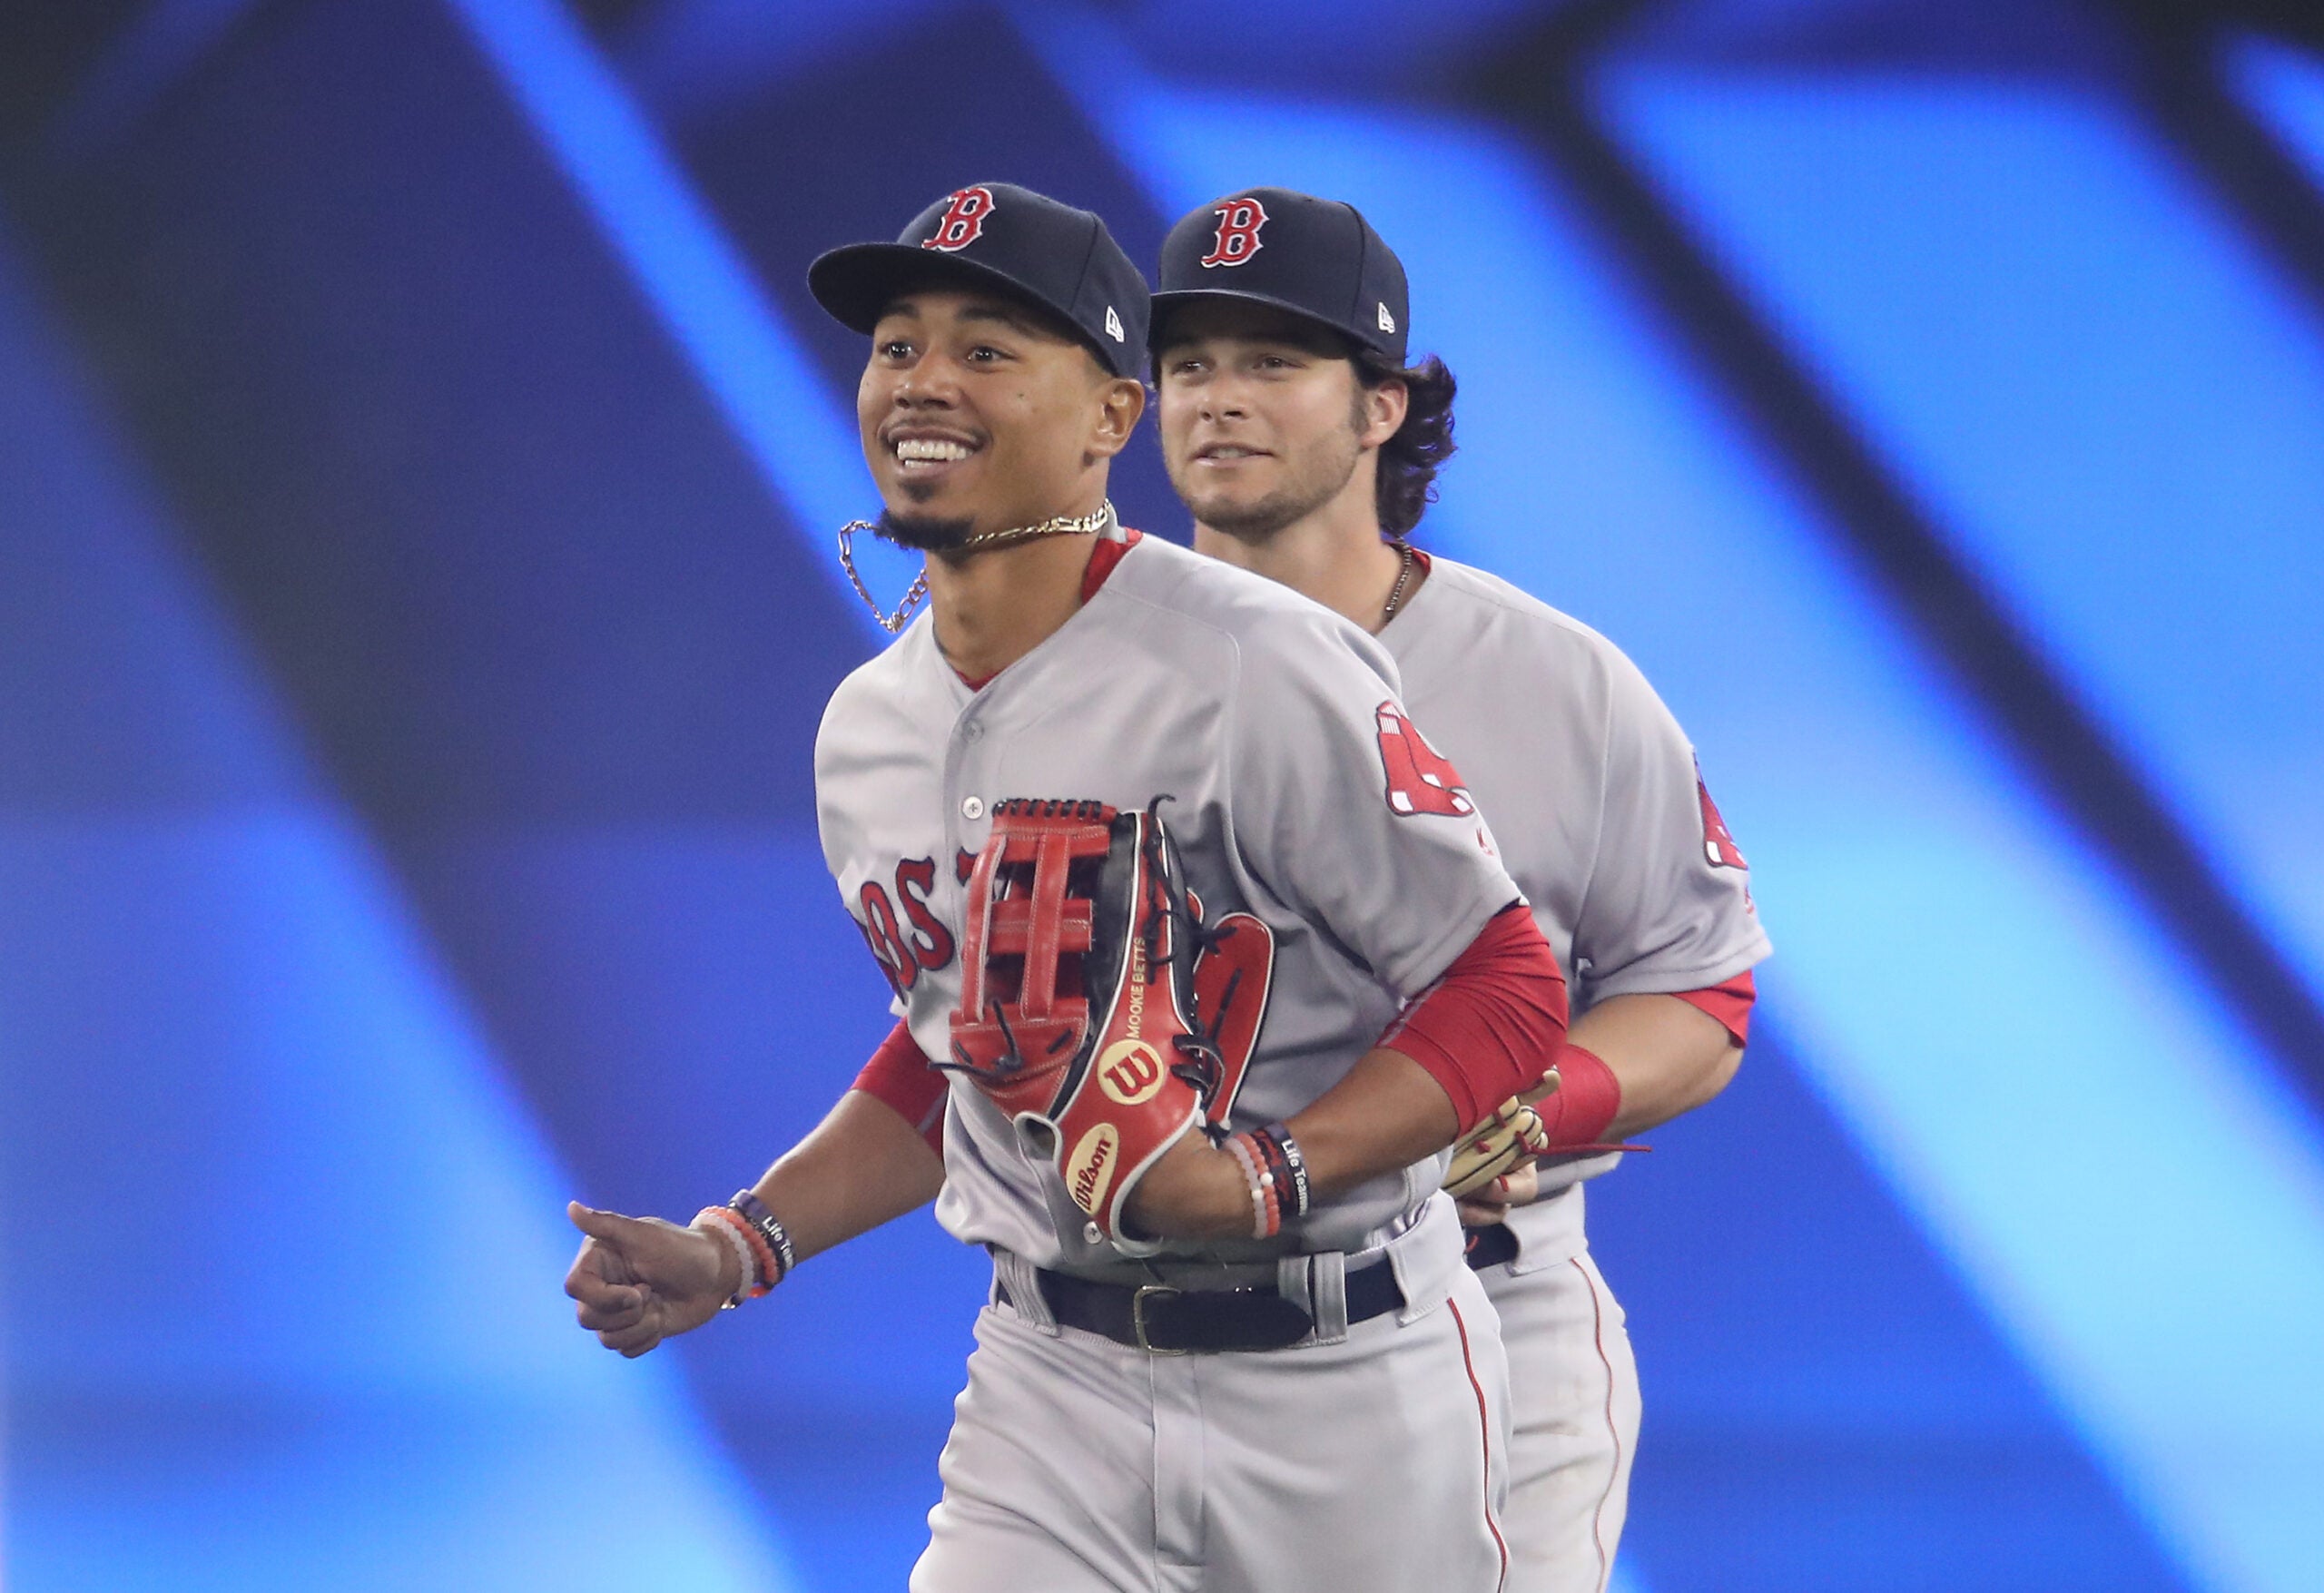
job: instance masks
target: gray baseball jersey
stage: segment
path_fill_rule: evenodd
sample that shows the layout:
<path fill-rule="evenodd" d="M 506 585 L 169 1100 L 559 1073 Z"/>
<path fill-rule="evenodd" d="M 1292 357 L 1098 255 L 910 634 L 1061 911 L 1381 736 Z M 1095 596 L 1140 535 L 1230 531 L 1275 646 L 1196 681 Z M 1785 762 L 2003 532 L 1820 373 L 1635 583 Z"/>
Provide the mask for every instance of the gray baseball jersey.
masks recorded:
<path fill-rule="evenodd" d="M 1769 951 L 1750 900 L 1743 859 L 1715 814 L 1685 735 L 1640 673 L 1607 639 L 1496 577 L 1438 556 L 1428 579 L 1381 636 L 1398 659 L 1413 711 L 1493 821 L 1506 860 L 1565 970 L 1574 1012 L 1613 995 L 1700 989 L 1732 978 Z M 1502 1321 L 1511 1372 L 1512 1433 L 1506 1533 L 1510 1561 L 1507 1593 L 1604 1593 L 1621 1529 L 1640 1413 L 1638 1377 L 1620 1309 L 1586 1251 L 1581 1181 L 1617 1164 L 1605 1155 L 1544 1165 L 1545 1198 L 1508 1216 L 1522 1247 L 1515 1260 L 1478 1274 Z"/>
<path fill-rule="evenodd" d="M 990 811 L 1008 797 L 1092 799 L 1130 809 L 1159 797 L 1207 916 L 1248 910 L 1274 929 L 1278 950 L 1266 1021 L 1236 1111 L 1236 1126 L 1252 1126 L 1300 1110 L 1344 1076 L 1403 1004 L 1443 973 L 1492 915 L 1520 898 L 1472 803 L 1445 788 L 1403 717 L 1389 654 L 1355 627 L 1287 589 L 1152 537 L 1131 546 L 1099 591 L 1043 644 L 975 692 L 948 665 L 925 613 L 891 647 L 851 674 L 830 701 L 816 745 L 818 806 L 825 858 L 846 902 L 896 987 L 895 1007 L 927 1056 L 944 1057 L 960 987 L 960 914 L 969 860 L 988 838 Z M 1102 1277 L 1142 1276 L 1088 1225 L 1050 1166 L 1029 1155 L 1008 1121 L 963 1078 L 950 1083 L 939 1221 L 964 1243 L 994 1245 L 1039 1265 Z M 1233 1263 L 1293 1251 L 1365 1251 L 1409 1225 L 1442 1176 L 1441 1155 L 1324 1203 L 1275 1240 L 1177 1248 Z"/>
<path fill-rule="evenodd" d="M 1687 737 L 1638 668 L 1605 637 L 1494 575 L 1438 556 L 1423 585 L 1379 637 L 1397 660 L 1413 717 L 1460 772 L 1492 824 L 1502 855 L 1565 971 L 1573 1014 L 1616 994 L 1685 992 L 1718 985 L 1745 971 L 1770 953 L 1749 895 L 1747 870 L 1711 807 Z M 1545 1200 L 1512 1216 L 1531 1266 L 1565 1259 L 1582 1248 L 1579 1201 Z M 1603 1173 L 1620 1158 L 1601 1155 L 1543 1166 L 1545 1189 Z"/>

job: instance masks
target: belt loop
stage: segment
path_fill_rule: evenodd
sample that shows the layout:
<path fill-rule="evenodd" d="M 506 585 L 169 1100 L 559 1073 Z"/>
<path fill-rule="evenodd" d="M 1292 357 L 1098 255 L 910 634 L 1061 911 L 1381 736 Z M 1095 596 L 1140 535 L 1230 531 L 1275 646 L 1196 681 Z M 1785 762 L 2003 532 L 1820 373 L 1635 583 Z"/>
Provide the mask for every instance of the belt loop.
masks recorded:
<path fill-rule="evenodd" d="M 1343 1342 L 1349 1330 L 1345 1280 L 1346 1256 L 1342 1251 L 1317 1253 L 1305 1258 L 1304 1287 L 1308 1297 L 1305 1302 L 1315 1322 L 1315 1342 L 1324 1344 Z"/>
<path fill-rule="evenodd" d="M 1289 1254 L 1278 1258 L 1275 1284 L 1278 1293 L 1313 1317 L 1314 1310 L 1309 1278 L 1309 1255 L 1303 1254 Z"/>
<path fill-rule="evenodd" d="M 997 1282 L 1020 1319 L 1049 1337 L 1060 1337 L 1061 1332 L 1047 1298 L 1040 1286 L 1036 1268 L 1026 1258 L 997 1246 L 991 1251 Z"/>

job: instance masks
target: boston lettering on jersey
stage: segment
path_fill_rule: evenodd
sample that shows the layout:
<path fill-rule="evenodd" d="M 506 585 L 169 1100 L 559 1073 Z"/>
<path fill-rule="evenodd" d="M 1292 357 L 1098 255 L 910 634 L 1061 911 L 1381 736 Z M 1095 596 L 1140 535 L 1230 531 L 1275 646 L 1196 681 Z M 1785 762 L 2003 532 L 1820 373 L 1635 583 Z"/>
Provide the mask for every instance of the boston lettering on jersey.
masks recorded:
<path fill-rule="evenodd" d="M 921 972 L 949 966 L 956 950 L 953 935 L 931 912 L 927 900 L 937 872 L 932 859 L 906 859 L 895 865 L 893 892 L 881 880 L 867 880 L 859 890 L 856 922 L 874 957 L 900 996 L 913 988 Z M 1375 711 L 1378 742 L 1385 780 L 1385 799 L 1390 811 L 1401 817 L 1424 815 L 1470 817 L 1478 811 L 1455 766 L 1433 747 L 1393 700 L 1384 700 Z M 956 879 L 964 883 L 973 870 L 976 854 L 958 848 L 954 861 Z M 1708 824 L 1717 821 L 1706 791 L 1702 798 Z M 1733 852 L 1734 866 L 1742 866 L 1739 852 Z"/>
<path fill-rule="evenodd" d="M 852 913 L 873 956 L 900 996 L 911 988 L 924 970 L 934 971 L 950 964 L 956 949 L 953 933 L 932 913 L 927 900 L 937 875 L 933 858 L 902 860 L 895 867 L 893 894 L 881 880 L 865 880 L 857 895 L 861 912 Z M 899 919 L 898 904 L 901 903 L 902 921 Z"/>

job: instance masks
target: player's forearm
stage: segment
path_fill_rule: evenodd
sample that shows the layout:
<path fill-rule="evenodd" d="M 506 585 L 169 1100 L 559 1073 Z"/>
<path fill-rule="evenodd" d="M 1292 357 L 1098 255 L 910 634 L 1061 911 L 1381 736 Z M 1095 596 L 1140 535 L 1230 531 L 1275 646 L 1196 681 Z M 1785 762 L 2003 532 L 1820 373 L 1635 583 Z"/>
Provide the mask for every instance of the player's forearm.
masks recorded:
<path fill-rule="evenodd" d="M 943 1162 L 916 1127 L 890 1106 L 860 1089 L 848 1090 L 822 1123 L 758 1179 L 754 1191 L 788 1233 L 799 1261 L 830 1248 L 931 1201 L 943 1185 Z"/>
<path fill-rule="evenodd" d="M 1399 1170 L 1436 1154 L 1452 1142 L 1462 1127 L 1453 1105 L 1438 1081 L 1418 1063 L 1399 1051 L 1385 1047 L 1371 1050 L 1339 1083 L 1286 1122 L 1305 1158 L 1311 1187 L 1318 1199 L 1339 1195 L 1372 1178 Z"/>
<path fill-rule="evenodd" d="M 1285 1124 L 1300 1148 L 1314 1200 L 1331 1198 L 1378 1175 L 1396 1172 L 1444 1148 L 1461 1130 L 1455 1109 L 1441 1085 L 1418 1064 L 1393 1049 L 1377 1048 L 1360 1059 L 1344 1078 Z M 1245 1238 L 1253 1233 L 1254 1214 L 1248 1175 L 1230 1151 L 1210 1147 L 1191 1133 L 1150 1170 L 1131 1204 L 1132 1219 L 1140 1233 L 1172 1239 Z"/>
<path fill-rule="evenodd" d="M 1286 1124 L 1302 1156 L 1311 1202 L 1333 1198 L 1372 1178 L 1433 1155 L 1539 1073 L 1541 1057 L 1553 1054 L 1565 1034 L 1565 996 L 1556 960 L 1528 910 L 1517 903 L 1492 919 L 1424 996 L 1413 1002 L 1344 1077 Z M 1133 1203 L 1132 1216 L 1145 1231 L 1167 1237 L 1225 1237 L 1259 1229 L 1248 1174 L 1229 1152 L 1193 1153 L 1182 1145 L 1153 1167 Z"/>
<path fill-rule="evenodd" d="M 1593 1007 L 1573 1023 L 1569 1040 L 1600 1057 L 1612 1072 L 1620 1087 L 1620 1106 L 1605 1134 L 1620 1140 L 1659 1126 L 1713 1099 L 1733 1077 L 1744 1051 L 1725 1026 L 1696 1006 L 1671 995 L 1634 994 L 1613 997 Z"/>

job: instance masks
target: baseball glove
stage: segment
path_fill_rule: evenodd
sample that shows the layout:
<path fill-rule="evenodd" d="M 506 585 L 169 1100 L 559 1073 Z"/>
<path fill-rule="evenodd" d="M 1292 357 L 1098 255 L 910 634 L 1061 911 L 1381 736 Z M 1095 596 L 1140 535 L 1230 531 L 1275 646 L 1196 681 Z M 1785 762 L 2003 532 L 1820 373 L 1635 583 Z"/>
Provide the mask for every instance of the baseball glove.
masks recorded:
<path fill-rule="evenodd" d="M 950 1061 L 1012 1121 L 1030 1151 L 1055 1165 L 1069 1197 L 1108 1239 L 1128 1248 L 1139 1243 L 1125 1231 L 1124 1212 L 1139 1178 L 1190 1128 L 1221 1133 L 1262 1020 L 1272 959 L 1272 938 L 1259 920 L 1240 913 L 1205 931 L 1187 890 L 1177 850 L 1155 807 L 1124 813 L 1098 802 L 1011 799 L 995 808 L 990 835 L 967 882 L 960 1003 L 950 1018 Z"/>
<path fill-rule="evenodd" d="M 1551 1147 L 1548 1133 L 1539 1114 L 1520 1096 L 1512 1096 L 1491 1116 L 1474 1126 L 1455 1144 L 1453 1157 L 1443 1186 L 1456 1201 L 1461 1200 L 1534 1157 L 1547 1154 Z M 1559 1079 L 1553 1067 L 1545 1079 L 1552 1094 Z"/>

